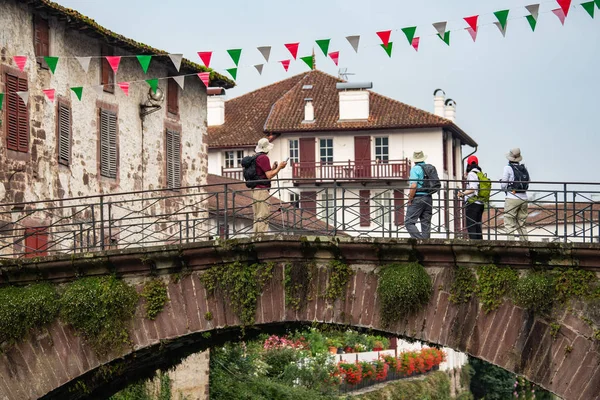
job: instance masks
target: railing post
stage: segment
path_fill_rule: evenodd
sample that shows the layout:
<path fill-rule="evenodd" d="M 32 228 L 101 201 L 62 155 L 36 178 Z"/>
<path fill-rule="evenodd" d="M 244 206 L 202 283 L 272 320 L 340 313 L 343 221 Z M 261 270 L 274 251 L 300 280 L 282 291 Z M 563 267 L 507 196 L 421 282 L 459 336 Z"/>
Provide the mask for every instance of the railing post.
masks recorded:
<path fill-rule="evenodd" d="M 232 229 L 234 236 L 237 232 L 236 227 L 236 206 L 235 202 L 236 196 L 236 190 L 232 191 L 232 225 L 233 229 Z"/>
<path fill-rule="evenodd" d="M 333 204 L 333 211 L 334 209 L 333 216 L 333 236 L 337 236 L 337 185 L 334 179 L 333 192 L 333 197 L 334 195 Z"/>
<path fill-rule="evenodd" d="M 228 204 L 227 200 L 228 188 L 228 184 L 225 184 L 224 187 L 225 192 L 224 193 L 224 206 L 225 210 L 224 223 L 224 238 L 228 240 Z"/>
<path fill-rule="evenodd" d="M 97 243 L 96 226 L 95 208 L 93 204 L 91 205 L 92 225 L 92 231 L 93 247 L 95 247 Z M 89 251 L 90 247 L 88 241 L 88 246 L 87 250 Z M 88 237 L 89 239 L 89 234 Z"/>
<path fill-rule="evenodd" d="M 112 202 L 109 202 L 108 205 L 108 228 L 109 244 L 112 239 L 112 216 L 111 218 L 112 211 Z"/>
<path fill-rule="evenodd" d="M 446 233 L 446 239 L 450 239 L 450 215 L 449 211 L 450 205 L 450 192 L 448 182 L 446 182 L 444 189 L 444 198 L 445 196 L 444 205 L 444 222 Z M 454 218 L 457 219 L 457 210 L 460 214 L 460 211 L 455 209 L 454 212 Z M 455 233 L 455 239 L 456 237 L 456 231 Z"/>
<path fill-rule="evenodd" d="M 105 246 L 104 223 L 104 217 L 103 213 L 104 207 L 104 197 L 102 194 L 100 197 L 100 246 L 101 250 L 104 250 Z"/>
<path fill-rule="evenodd" d="M 190 220 L 189 216 L 189 212 L 186 212 L 186 242 L 189 243 L 189 220 Z"/>
<path fill-rule="evenodd" d="M 567 212 L 567 196 L 568 198 L 567 191 L 567 183 L 563 183 L 563 213 L 564 211 L 563 218 L 563 223 L 564 231 L 563 235 L 565 244 L 568 240 L 568 234 L 567 229 L 568 231 Z"/>

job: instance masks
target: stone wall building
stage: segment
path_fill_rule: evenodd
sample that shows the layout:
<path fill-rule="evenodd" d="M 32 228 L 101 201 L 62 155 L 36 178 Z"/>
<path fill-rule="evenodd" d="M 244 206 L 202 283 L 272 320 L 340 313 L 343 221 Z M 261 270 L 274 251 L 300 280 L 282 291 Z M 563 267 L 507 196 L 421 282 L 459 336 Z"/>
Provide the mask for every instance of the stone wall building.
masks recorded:
<path fill-rule="evenodd" d="M 183 58 L 179 72 L 167 53 L 136 42 L 107 30 L 81 14 L 46 0 L 1 0 L 0 8 L 0 93 L 5 93 L 3 106 L 0 114 L 0 204 L 24 203 L 0 209 L 0 252 L 8 253 L 7 243 L 24 245 L 32 254 L 44 255 L 43 247 L 51 240 L 52 231 L 44 228 L 56 221 L 57 215 L 27 213 L 29 202 L 78 197 L 86 197 L 109 193 L 169 189 L 206 184 L 207 175 L 206 112 L 206 87 L 195 74 L 207 69 Z M 144 80 L 160 77 L 158 87 L 163 94 L 163 101 L 149 101 L 149 86 Z M 218 74 L 211 73 L 211 86 L 233 87 L 233 82 Z M 153 55 L 148 71 L 145 75 L 135 55 Z M 114 73 L 105 56 L 122 56 L 118 72 Z M 44 56 L 60 57 L 54 74 L 46 64 Z M 27 56 L 27 62 L 22 72 L 15 63 L 13 56 Z M 187 75 L 183 91 L 171 76 Z M 87 73 L 76 57 L 91 57 Z M 128 96 L 118 87 L 117 82 L 131 82 Z M 51 102 L 44 94 L 44 89 L 55 89 L 55 101 Z M 82 97 L 79 101 L 71 87 L 83 87 Z M 27 105 L 15 91 L 28 92 Z M 85 221 L 91 219 L 90 211 L 79 216 Z"/>

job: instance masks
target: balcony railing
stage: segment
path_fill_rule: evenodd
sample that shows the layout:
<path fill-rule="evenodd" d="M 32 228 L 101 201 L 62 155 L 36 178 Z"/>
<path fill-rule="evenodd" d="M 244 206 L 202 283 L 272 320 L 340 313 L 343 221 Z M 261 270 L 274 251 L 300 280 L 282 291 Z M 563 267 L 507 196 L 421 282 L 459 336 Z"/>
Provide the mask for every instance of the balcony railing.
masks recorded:
<path fill-rule="evenodd" d="M 302 162 L 296 163 L 292 165 L 293 171 L 293 179 L 313 179 L 317 181 L 342 179 L 345 180 L 356 180 L 385 178 L 404 179 L 408 178 L 410 167 L 410 162 L 407 158 L 403 160 L 375 161 L 359 162 L 354 161 L 340 162 L 316 162 L 312 163 Z"/>
<path fill-rule="evenodd" d="M 244 180 L 243 175 L 243 169 L 241 168 L 228 168 L 222 167 L 222 172 L 221 176 L 234 179 L 240 180 Z"/>

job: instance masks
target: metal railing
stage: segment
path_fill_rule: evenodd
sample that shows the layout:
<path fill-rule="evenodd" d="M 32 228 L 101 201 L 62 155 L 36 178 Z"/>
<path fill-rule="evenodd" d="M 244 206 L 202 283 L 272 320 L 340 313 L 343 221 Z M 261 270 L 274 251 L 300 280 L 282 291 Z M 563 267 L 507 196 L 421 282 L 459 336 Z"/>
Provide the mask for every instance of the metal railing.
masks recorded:
<path fill-rule="evenodd" d="M 307 179 L 324 180 L 339 179 L 343 180 L 348 179 L 370 179 L 387 178 L 404 179 L 408 178 L 408 173 L 410 169 L 410 162 L 407 158 L 403 160 L 387 160 L 383 161 L 375 160 L 361 162 L 349 160 L 345 162 L 300 162 L 292 164 L 292 177 L 295 179 Z"/>
<path fill-rule="evenodd" d="M 187 243 L 222 238 L 247 237 L 253 235 L 253 205 L 252 192 L 243 182 L 183 188 L 177 191 L 165 190 L 124 193 L 13 204 L 0 204 L 0 257 L 34 257 L 55 254 L 87 253 L 105 250 Z M 268 233 L 292 235 L 342 235 L 365 237 L 408 238 L 405 221 L 408 182 L 404 180 L 371 180 L 358 182 L 351 180 L 333 180 L 317 184 L 305 182 L 300 186 L 295 180 L 274 182 L 268 200 L 270 209 Z M 531 241 L 599 243 L 600 237 L 600 183 L 562 183 L 541 182 L 529 184 L 529 214 L 526 227 Z M 433 196 L 433 209 L 431 238 L 466 238 L 465 203 L 456 196 L 463 183 L 455 181 L 443 181 L 441 190 Z M 496 182 L 490 204 L 483 214 L 483 237 L 488 240 L 505 240 L 507 235 L 503 220 L 504 195 Z"/>

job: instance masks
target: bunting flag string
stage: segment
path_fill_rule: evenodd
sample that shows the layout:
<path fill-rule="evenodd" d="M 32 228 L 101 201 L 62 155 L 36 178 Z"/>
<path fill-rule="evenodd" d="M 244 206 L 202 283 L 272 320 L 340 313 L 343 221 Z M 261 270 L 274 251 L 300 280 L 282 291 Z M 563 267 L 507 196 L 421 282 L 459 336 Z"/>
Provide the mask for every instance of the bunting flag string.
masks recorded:
<path fill-rule="evenodd" d="M 172 76 L 172 77 L 182 90 L 184 90 L 185 76 L 186 75 L 181 75 L 183 76 Z"/>
<path fill-rule="evenodd" d="M 83 87 L 73 87 L 69 89 L 75 94 L 79 101 L 81 101 L 83 91 Z M 100 85 L 100 87 L 102 90 L 104 89 L 102 85 Z"/>
<path fill-rule="evenodd" d="M 225 70 L 232 76 L 232 77 L 234 81 L 236 80 L 237 76 L 237 67 L 235 68 L 230 68 Z"/>
<path fill-rule="evenodd" d="M 562 25 L 564 26 L 566 16 L 563 10 L 564 9 L 559 8 L 551 11 L 559 18 L 559 19 Z"/>
<path fill-rule="evenodd" d="M 433 24 L 434 27 L 437 31 L 439 36 L 441 36 L 445 34 L 447 25 L 447 22 L 443 21 L 445 22 L 438 22 Z"/>
<path fill-rule="evenodd" d="M 203 72 L 197 74 L 207 89 L 209 87 L 210 75 L 210 73 L 208 72 Z"/>
<path fill-rule="evenodd" d="M 0 93 L 0 110 L 2 110 L 3 101 L 4 97 L 4 93 Z"/>
<path fill-rule="evenodd" d="M 477 24 L 479 15 L 475 15 L 473 16 L 472 16 L 464 18 L 465 22 L 466 21 L 470 28 L 477 32 Z"/>
<path fill-rule="evenodd" d="M 265 58 L 266 62 L 269 62 L 270 54 L 271 50 L 271 46 L 263 46 L 257 48 L 258 50 L 262 55 Z M 261 71 L 262 73 L 262 68 Z"/>
<path fill-rule="evenodd" d="M 557 0 L 558 5 L 559 5 L 562 10 L 564 14 L 564 17 L 567 17 L 568 15 L 571 4 L 571 0 Z M 564 26 L 564 20 L 561 20 L 561 23 L 562 21 Z"/>
<path fill-rule="evenodd" d="M 155 79 L 150 79 L 146 80 L 146 81 L 150 87 L 153 93 L 157 93 L 156 92 L 158 88 L 158 78 L 153 78 Z"/>
<path fill-rule="evenodd" d="M 301 60 L 308 65 L 308 66 L 312 71 L 314 68 L 314 60 L 312 55 L 309 56 L 301 57 Z"/>
<path fill-rule="evenodd" d="M 385 49 L 388 45 L 391 34 L 391 30 L 386 30 L 388 31 L 384 31 L 376 32 L 376 33 L 381 40 L 384 47 Z"/>
<path fill-rule="evenodd" d="M 500 31 L 503 37 L 507 36 L 506 35 L 506 31 L 507 23 L 505 22 L 503 26 L 501 22 L 494 22 L 494 23 Z"/>
<path fill-rule="evenodd" d="M 86 57 L 76 57 L 77 60 L 81 66 L 85 73 L 88 73 L 89 67 L 92 57 L 88 57 L 90 56 Z"/>
<path fill-rule="evenodd" d="M 358 52 L 359 44 L 360 40 L 360 36 L 358 35 L 354 35 L 352 36 L 347 36 L 346 38 L 347 40 L 355 51 L 357 54 Z"/>
<path fill-rule="evenodd" d="M 390 59 L 392 55 L 393 43 L 394 42 L 389 42 L 387 45 L 381 44 L 380 45 L 385 51 Z"/>
<path fill-rule="evenodd" d="M 299 46 L 299 42 L 297 43 L 291 43 L 285 44 L 285 46 L 291 54 L 295 61 L 297 59 L 297 55 Z"/>
<path fill-rule="evenodd" d="M 411 44 L 414 49 L 418 52 L 420 41 L 420 37 L 416 37 L 412 40 Z"/>
<path fill-rule="evenodd" d="M 581 5 L 590 16 L 592 18 L 594 18 L 595 6 L 595 2 L 593 1 L 588 1 L 590 2 L 582 3 L 581 4 Z M 600 0 L 596 0 L 598 1 L 598 6 L 600 9 Z"/>
<path fill-rule="evenodd" d="M 152 57 L 151 55 L 138 55 L 137 58 L 144 73 L 146 74 L 148 70 Z"/>
<path fill-rule="evenodd" d="M 450 31 L 446 31 L 443 36 L 439 34 L 438 35 L 439 38 L 443 41 L 449 46 L 450 46 Z"/>
<path fill-rule="evenodd" d="M 476 43 L 477 35 L 477 31 L 474 30 L 470 27 L 465 28 L 465 30 L 467 30 L 471 37 L 474 43 L 475 41 Z"/>
<path fill-rule="evenodd" d="M 236 68 L 239 64 L 239 62 L 241 55 L 242 49 L 229 49 L 231 50 L 227 50 L 227 52 L 233 61 L 236 66 Z"/>
<path fill-rule="evenodd" d="M 208 52 L 198 52 L 198 54 L 200 58 L 206 67 L 209 68 L 212 55 L 212 51 Z"/>
<path fill-rule="evenodd" d="M 316 42 L 318 46 L 322 51 L 325 56 L 327 57 L 331 39 L 319 39 L 321 40 L 316 40 Z"/>
<path fill-rule="evenodd" d="M 121 56 L 106 56 L 106 59 L 115 74 L 116 74 L 118 70 L 120 64 L 121 58 Z"/>
<path fill-rule="evenodd" d="M 55 57 L 45 56 L 44 59 L 50 70 L 52 74 L 54 74 L 56 69 L 59 58 L 57 57 Z"/>
<path fill-rule="evenodd" d="M 49 101 L 53 103 L 55 99 L 55 89 L 43 89 L 43 93 L 45 94 Z"/>
<path fill-rule="evenodd" d="M 530 15 L 527 15 L 526 18 L 533 32 L 535 32 L 537 21 L 539 15 L 539 11 L 540 5 L 538 4 L 532 4 L 524 7 L 529 11 Z"/>
<path fill-rule="evenodd" d="M 264 64 L 256 64 L 258 65 L 254 65 L 255 69 L 258 71 L 259 75 L 262 75 Z"/>
<path fill-rule="evenodd" d="M 412 45 L 416 32 L 417 27 L 415 26 L 411 27 L 409 27 L 403 28 L 401 29 L 407 38 L 408 42 Z"/>
<path fill-rule="evenodd" d="M 501 27 L 501 31 L 505 31 L 509 13 L 509 10 L 503 10 L 495 12 L 494 13 L 494 14 L 498 20 L 499 23 Z"/>
<path fill-rule="evenodd" d="M 183 57 L 183 54 L 169 54 L 168 56 L 178 72 L 180 71 L 180 69 Z"/>
<path fill-rule="evenodd" d="M 27 91 L 18 91 L 16 92 L 15 92 L 22 100 L 25 105 L 29 104 L 28 103 L 29 96 L 29 92 Z"/>
<path fill-rule="evenodd" d="M 18 56 L 13 56 L 13 59 L 15 63 L 21 72 L 23 72 L 27 61 L 27 57 L 25 56 L 20 56 L 16 55 Z"/>
<path fill-rule="evenodd" d="M 339 51 L 335 51 L 328 54 L 329 56 L 332 60 L 337 67 L 339 64 L 339 56 L 340 52 Z"/>
<path fill-rule="evenodd" d="M 129 95 L 130 82 L 120 82 L 117 84 L 126 96 L 130 96 Z"/>
<path fill-rule="evenodd" d="M 290 60 L 284 60 L 280 61 L 280 62 L 285 70 L 287 72 L 289 68 L 290 62 Z"/>

